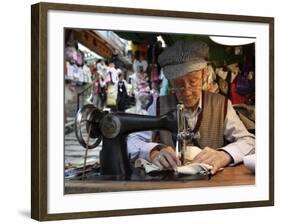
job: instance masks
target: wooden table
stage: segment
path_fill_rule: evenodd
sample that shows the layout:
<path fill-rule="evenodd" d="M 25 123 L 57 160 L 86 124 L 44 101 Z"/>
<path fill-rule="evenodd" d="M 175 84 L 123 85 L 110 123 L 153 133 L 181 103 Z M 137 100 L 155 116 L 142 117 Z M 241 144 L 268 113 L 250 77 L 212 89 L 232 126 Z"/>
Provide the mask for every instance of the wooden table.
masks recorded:
<path fill-rule="evenodd" d="M 165 189 L 186 188 L 205 187 L 224 186 L 247 185 L 251 185 L 255 184 L 255 175 L 245 168 L 243 164 L 235 167 L 228 167 L 223 170 L 212 176 L 210 180 L 179 181 L 115 181 L 88 180 L 83 181 L 81 180 L 69 180 L 65 181 L 65 194 L 81 193 L 104 192 L 123 191 L 140 190 Z"/>

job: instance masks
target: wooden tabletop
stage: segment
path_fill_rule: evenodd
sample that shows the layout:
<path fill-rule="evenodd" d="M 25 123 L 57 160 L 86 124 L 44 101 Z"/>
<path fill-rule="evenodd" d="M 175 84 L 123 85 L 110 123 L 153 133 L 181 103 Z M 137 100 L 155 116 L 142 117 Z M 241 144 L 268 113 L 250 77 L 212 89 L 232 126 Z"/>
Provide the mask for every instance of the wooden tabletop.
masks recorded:
<path fill-rule="evenodd" d="M 157 189 L 167 189 L 184 188 L 205 187 L 224 186 L 247 185 L 251 185 L 255 184 L 255 175 L 245 168 L 243 164 L 238 166 L 225 168 L 224 170 L 219 172 L 208 180 L 177 181 L 116 181 L 94 180 L 65 180 L 65 194 L 82 193 L 105 192 L 121 191 Z"/>

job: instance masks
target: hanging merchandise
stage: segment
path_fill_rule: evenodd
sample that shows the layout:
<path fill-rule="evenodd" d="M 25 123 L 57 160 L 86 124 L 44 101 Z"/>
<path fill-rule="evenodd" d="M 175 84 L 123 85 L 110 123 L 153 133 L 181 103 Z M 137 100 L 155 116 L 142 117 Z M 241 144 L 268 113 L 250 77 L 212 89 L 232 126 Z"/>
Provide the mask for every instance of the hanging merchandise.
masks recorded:
<path fill-rule="evenodd" d="M 240 72 L 239 64 L 238 63 L 234 63 L 234 64 L 227 65 L 228 70 L 231 71 L 231 78 L 230 82 L 232 83 L 236 77 L 237 77 Z"/>
<path fill-rule="evenodd" d="M 77 71 L 79 79 L 79 84 L 82 84 L 85 80 L 84 79 L 84 75 L 82 67 L 78 67 Z"/>
<path fill-rule="evenodd" d="M 151 72 L 151 80 L 153 81 L 157 81 L 158 79 L 158 69 L 156 57 L 156 45 L 157 47 L 156 42 L 153 46 L 152 51 L 152 57 Z"/>
<path fill-rule="evenodd" d="M 249 67 L 245 66 L 241 73 L 241 74 L 238 75 L 237 82 L 237 92 L 241 95 L 249 95 L 254 93 L 255 91 L 255 74 L 253 70 L 249 69 Z"/>
<path fill-rule="evenodd" d="M 239 95 L 238 91 L 237 90 L 237 81 L 238 77 L 237 76 L 231 84 L 230 98 L 233 104 L 245 104 L 247 102 L 247 98 L 244 96 Z"/>
<path fill-rule="evenodd" d="M 169 83 L 168 79 L 167 79 L 164 77 L 161 82 L 160 90 L 160 94 L 158 95 L 163 96 L 169 95 Z"/>
<path fill-rule="evenodd" d="M 77 52 L 76 48 L 72 46 L 69 46 L 65 48 L 65 60 L 71 63 L 72 64 L 74 64 L 77 60 Z"/>
<path fill-rule="evenodd" d="M 158 71 L 157 64 L 152 64 L 151 73 L 151 80 L 153 81 L 157 81 L 158 79 Z"/>
<path fill-rule="evenodd" d="M 112 83 L 108 84 L 107 89 L 106 104 L 108 106 L 116 106 L 116 102 L 115 89 L 114 84 L 110 84 Z"/>
<path fill-rule="evenodd" d="M 79 77 L 78 66 L 75 64 L 70 67 L 72 67 L 72 71 L 70 72 L 72 72 L 73 80 L 75 81 L 79 81 Z"/>
<path fill-rule="evenodd" d="M 73 80 L 73 73 L 74 75 L 73 68 L 73 67 L 68 61 L 65 63 L 66 67 L 66 72 L 65 79 L 68 80 Z"/>
<path fill-rule="evenodd" d="M 221 68 L 216 68 L 216 72 L 215 70 L 216 75 L 218 75 L 221 79 L 226 80 L 228 73 L 229 72 L 225 71 L 223 67 L 219 67 Z"/>
<path fill-rule="evenodd" d="M 84 82 L 88 83 L 92 83 L 91 76 L 92 78 L 92 74 L 90 69 L 87 64 L 84 64 L 83 68 Z"/>
<path fill-rule="evenodd" d="M 219 92 L 226 96 L 228 96 L 229 92 L 229 83 L 230 75 L 228 69 L 226 67 L 222 67 L 220 68 L 216 68 L 216 72 L 215 73 L 217 76 L 217 81 L 219 89 Z"/>
<path fill-rule="evenodd" d="M 248 48 L 245 48 L 245 53 L 243 65 L 241 73 L 238 75 L 237 84 L 237 92 L 241 95 L 254 95 L 255 91 L 255 52 L 253 47 L 248 46 Z"/>
<path fill-rule="evenodd" d="M 220 92 L 219 91 L 219 87 L 215 80 L 216 80 L 216 75 L 214 70 L 212 66 L 210 65 L 208 65 L 208 71 L 207 75 L 208 74 L 205 80 L 204 81 L 202 89 L 205 91 L 216 93 Z"/>
<path fill-rule="evenodd" d="M 84 64 L 84 53 L 80 50 L 77 51 L 77 55 L 76 64 L 79 66 L 83 66 Z"/>
<path fill-rule="evenodd" d="M 229 92 L 229 83 L 227 81 L 220 78 L 219 77 L 218 83 L 220 91 L 223 95 L 227 96 Z"/>

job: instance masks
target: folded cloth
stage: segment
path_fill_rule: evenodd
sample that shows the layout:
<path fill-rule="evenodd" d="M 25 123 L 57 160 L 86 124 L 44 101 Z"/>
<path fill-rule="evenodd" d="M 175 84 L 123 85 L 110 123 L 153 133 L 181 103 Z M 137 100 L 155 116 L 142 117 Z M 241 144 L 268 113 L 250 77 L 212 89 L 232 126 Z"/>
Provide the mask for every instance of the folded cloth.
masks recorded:
<path fill-rule="evenodd" d="M 191 161 L 203 150 L 196 146 L 186 146 L 186 149 L 184 153 L 184 159 L 190 161 Z"/>
<path fill-rule="evenodd" d="M 145 173 L 150 173 L 154 171 L 159 171 L 163 170 L 159 167 L 151 163 L 144 159 L 140 158 L 136 160 L 134 166 L 135 164 L 135 168 L 143 168 L 145 171 Z"/>
<path fill-rule="evenodd" d="M 190 164 L 182 166 L 177 167 L 175 171 L 177 174 L 190 175 L 205 175 L 209 174 L 209 171 L 213 168 L 211 165 L 202 163 L 190 163 Z M 155 165 L 141 158 L 140 158 L 135 161 L 135 168 L 142 168 L 144 169 L 146 174 L 157 171 L 162 171 L 162 169 Z"/>
<path fill-rule="evenodd" d="M 204 175 L 208 175 L 213 167 L 211 165 L 203 163 L 190 163 L 190 164 L 182 166 L 180 166 L 176 168 L 176 172 L 179 174 L 190 175 L 199 175 L 197 174 Z"/>

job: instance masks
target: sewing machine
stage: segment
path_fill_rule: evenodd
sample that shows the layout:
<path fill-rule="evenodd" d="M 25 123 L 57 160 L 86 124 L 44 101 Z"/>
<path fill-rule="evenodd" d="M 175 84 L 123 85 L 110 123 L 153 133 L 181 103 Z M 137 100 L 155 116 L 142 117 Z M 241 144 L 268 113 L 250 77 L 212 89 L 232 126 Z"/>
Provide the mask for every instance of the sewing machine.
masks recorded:
<path fill-rule="evenodd" d="M 101 111 L 92 105 L 89 104 L 82 107 L 78 112 L 76 116 L 75 127 L 76 135 L 79 143 L 88 150 L 97 147 L 102 140 L 102 149 L 100 152 L 100 176 L 95 178 L 110 180 L 136 180 L 127 151 L 127 138 L 130 133 L 151 130 L 167 130 L 173 133 L 179 132 L 178 131 L 179 120 L 177 120 L 178 113 L 176 109 L 161 116 L 152 116 L 124 113 L 120 112 L 110 113 L 105 111 Z M 175 177 L 173 171 L 168 174 L 174 179 Z M 187 179 L 198 179 L 198 177 L 187 177 Z M 144 180 L 151 180 L 145 177 Z M 138 176 L 137 180 L 142 180 Z"/>
<path fill-rule="evenodd" d="M 96 147 L 102 141 L 102 149 L 100 152 L 100 174 L 112 178 L 129 180 L 132 173 L 127 151 L 127 137 L 130 133 L 148 130 L 157 130 L 164 129 L 173 132 L 177 132 L 176 117 L 175 113 L 171 112 L 159 117 L 134 114 L 124 113 L 121 112 L 111 113 L 101 111 L 92 105 L 86 105 L 78 111 L 75 124 L 76 135 L 80 144 L 86 148 L 91 149 Z M 85 132 L 89 133 L 89 137 L 96 140 L 87 146 L 87 141 L 89 141 L 86 136 Z M 84 134 L 82 133 L 84 128 Z"/>

